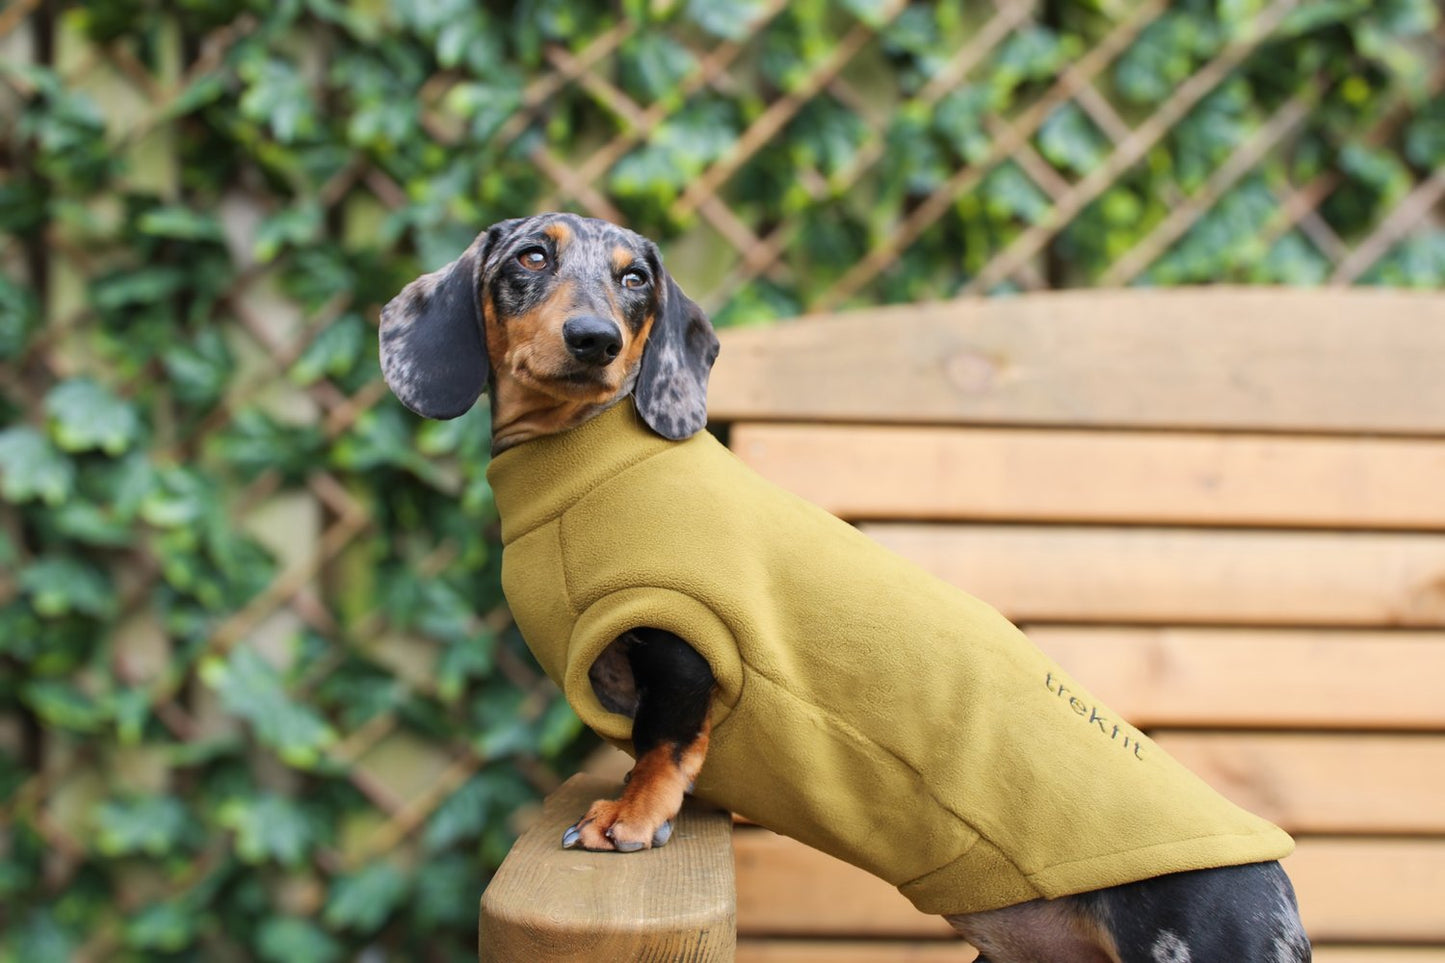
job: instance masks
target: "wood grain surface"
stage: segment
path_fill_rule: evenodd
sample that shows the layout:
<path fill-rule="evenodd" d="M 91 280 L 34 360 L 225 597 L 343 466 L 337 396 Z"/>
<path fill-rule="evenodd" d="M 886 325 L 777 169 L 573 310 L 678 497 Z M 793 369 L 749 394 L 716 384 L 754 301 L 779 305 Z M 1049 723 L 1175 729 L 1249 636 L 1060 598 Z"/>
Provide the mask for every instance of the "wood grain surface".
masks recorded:
<path fill-rule="evenodd" d="M 1445 445 L 1421 440 L 1144 432 L 750 423 L 734 427 L 730 441 L 733 450 L 764 477 L 845 519 L 988 520 L 1436 530 L 1445 529 Z"/>
<path fill-rule="evenodd" d="M 820 421 L 1130 427 L 1445 435 L 1445 294 L 1373 288 L 1303 290 L 1219 287 L 1161 290 L 1089 290 L 875 308 L 803 319 L 784 326 L 725 330 L 709 390 L 710 416 L 718 421 Z"/>
<path fill-rule="evenodd" d="M 1445 678 L 1445 633 L 1434 631 L 1361 631 L 1333 629 L 1255 629 L 1251 628 L 1024 625 L 1029 637 L 1113 709 L 1139 727 L 1297 728 L 1319 730 L 1445 730 L 1445 703 L 1432 681 Z"/>
<path fill-rule="evenodd" d="M 579 774 L 547 798 L 540 820 L 519 838 L 481 898 L 480 953 L 481 963 L 549 963 L 555 961 L 598 963 L 643 961 L 693 963 L 732 961 L 735 945 L 735 889 L 729 815 L 690 801 L 678 819 L 671 840 L 663 847 L 631 854 L 595 853 L 560 848 L 562 834 L 596 798 L 616 798 L 620 784 Z"/>
<path fill-rule="evenodd" d="M 1445 625 L 1445 536 L 1428 534 L 1282 531 L 871 523 L 860 527 L 881 543 L 990 604 L 1015 621 L 1388 627 L 1432 627 Z"/>
<path fill-rule="evenodd" d="M 1445 942 L 1445 918 L 1438 897 L 1445 882 L 1445 839 L 1417 839 L 1305 837 L 1299 840 L 1297 851 L 1283 862 L 1296 888 L 1305 925 L 1312 939 L 1322 942 Z M 779 936 L 926 939 L 946 937 L 952 932 L 940 918 L 919 913 L 892 886 L 847 864 L 764 829 L 748 827 L 734 833 L 734 847 L 737 853 L 738 929 L 743 936 Z"/>

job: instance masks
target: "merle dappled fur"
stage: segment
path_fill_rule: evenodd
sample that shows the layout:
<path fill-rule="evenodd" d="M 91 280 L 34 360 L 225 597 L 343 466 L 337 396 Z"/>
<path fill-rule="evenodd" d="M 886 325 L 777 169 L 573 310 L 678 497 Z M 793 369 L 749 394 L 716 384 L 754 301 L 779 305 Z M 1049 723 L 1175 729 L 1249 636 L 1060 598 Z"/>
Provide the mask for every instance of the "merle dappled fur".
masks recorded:
<path fill-rule="evenodd" d="M 456 261 L 413 282 L 382 309 L 380 339 L 382 369 L 388 384 L 406 406 L 424 417 L 447 419 L 464 414 L 487 387 L 496 358 L 490 358 L 487 319 L 504 330 L 517 319 L 533 319 L 545 307 L 557 318 L 609 316 L 645 342 L 639 364 L 626 374 L 613 403 L 630 392 L 644 421 L 660 435 L 675 440 L 693 435 L 705 425 L 707 379 L 719 345 L 707 316 L 679 287 L 666 271 L 656 246 L 646 238 L 607 222 L 565 214 L 546 214 L 500 222 L 482 233 Z M 517 268 L 517 254 L 535 247 L 546 249 L 552 265 L 546 273 Z M 647 278 L 645 297 L 617 287 L 619 271 L 639 269 Z M 581 365 L 573 376 L 582 384 L 589 372 Z M 628 251 L 634 260 L 625 264 L 616 255 Z"/>

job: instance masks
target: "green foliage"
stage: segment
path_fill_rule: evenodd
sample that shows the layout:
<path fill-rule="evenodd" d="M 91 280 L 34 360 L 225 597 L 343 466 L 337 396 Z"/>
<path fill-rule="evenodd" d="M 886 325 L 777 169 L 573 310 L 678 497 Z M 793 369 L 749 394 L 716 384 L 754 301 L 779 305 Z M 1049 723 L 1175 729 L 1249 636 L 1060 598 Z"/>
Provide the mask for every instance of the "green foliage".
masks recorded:
<path fill-rule="evenodd" d="M 200 677 L 219 693 L 223 704 L 230 713 L 250 723 L 258 741 L 275 749 L 283 761 L 301 768 L 313 768 L 320 760 L 323 752 L 335 739 L 335 733 L 313 710 L 292 700 L 284 690 L 278 673 L 251 649 L 237 649 L 227 661 L 216 658 L 209 659 L 201 666 Z"/>
<path fill-rule="evenodd" d="M 68 452 L 100 450 L 111 456 L 120 455 L 136 441 L 140 433 L 140 422 L 133 408 L 97 384 L 86 379 L 72 379 L 59 383 L 45 398 L 45 409 L 49 417 L 52 436 L 59 447 Z"/>
<path fill-rule="evenodd" d="M 181 848 L 196 835 L 196 826 L 181 800 L 166 795 L 107 802 L 99 807 L 95 816 L 96 840 L 98 848 L 107 855 L 146 854 L 158 858 Z"/>
<path fill-rule="evenodd" d="M 0 496 L 11 502 L 23 502 L 38 499 L 52 505 L 59 505 L 68 497 L 73 487 L 75 474 L 74 465 L 40 432 L 25 425 L 15 425 L 0 433 Z"/>
<path fill-rule="evenodd" d="M 251 864 L 273 862 L 288 866 L 297 866 L 310 853 L 315 835 L 311 821 L 299 805 L 291 799 L 271 792 L 229 800 L 217 809 L 216 824 L 234 830 L 234 851 L 242 861 Z"/>
<path fill-rule="evenodd" d="M 298 960 L 314 961 L 318 963 L 333 963 L 341 958 L 342 952 L 340 944 L 314 923 L 307 919 L 291 917 L 273 917 L 262 923 L 257 940 L 257 950 L 260 958 L 268 963 L 291 963 Z"/>
<path fill-rule="evenodd" d="M 355 874 L 338 879 L 323 913 L 324 922 L 337 929 L 368 934 L 374 932 L 406 896 L 409 888 L 408 880 L 402 873 L 386 863 L 375 863 Z"/>
<path fill-rule="evenodd" d="M 623 0 L 622 4 L 192 0 L 95 0 L 48 5 L 0 38 L 0 960 L 32 961 L 474 959 L 476 898 L 536 796 L 596 745 L 527 655 L 500 597 L 497 517 L 485 476 L 490 426 L 486 404 L 449 423 L 422 423 L 380 388 L 375 327 L 379 307 L 414 276 L 452 260 L 485 224 L 548 206 L 595 210 L 605 203 L 663 246 L 677 279 L 724 324 L 755 324 L 808 311 L 925 212 L 906 246 L 842 300 L 865 304 L 952 297 L 1031 228 L 1050 235 L 1040 255 L 997 287 L 1093 285 L 1189 201 L 1201 215 L 1154 248 L 1130 283 L 1324 283 L 1338 264 L 1322 235 L 1355 247 L 1445 161 L 1445 101 L 1425 87 L 1441 62 L 1434 0 L 1304 2 L 1126 169 L 1113 170 L 1121 124 L 1136 131 L 1229 45 L 1253 40 L 1259 0 L 1168 3 L 1092 81 L 1098 99 L 1031 108 L 1134 9 L 1121 3 L 1044 4 L 954 77 L 957 60 L 1006 5 L 913 2 L 897 13 L 880 0 Z M 1397 241 L 1358 281 L 1435 288 L 1445 283 L 1445 233 L 1425 226 Z M 1304 118 L 1241 177 L 1216 186 L 1217 174 L 1297 95 Z M 1283 200 L 1323 176 L 1333 183 L 1314 224 L 1274 225 Z M 1061 220 L 1057 196 L 1109 177 Z M 1024 151 L 998 150 L 1013 125 L 1029 122 Z"/>

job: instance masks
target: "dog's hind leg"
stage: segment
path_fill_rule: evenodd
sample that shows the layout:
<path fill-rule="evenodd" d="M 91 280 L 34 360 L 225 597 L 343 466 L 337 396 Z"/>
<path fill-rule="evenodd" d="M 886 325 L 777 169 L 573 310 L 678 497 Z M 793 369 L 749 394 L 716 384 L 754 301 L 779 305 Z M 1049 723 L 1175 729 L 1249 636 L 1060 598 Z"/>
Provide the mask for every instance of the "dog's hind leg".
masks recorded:
<path fill-rule="evenodd" d="M 707 662 L 680 638 L 662 630 L 643 628 L 627 633 L 627 653 L 637 700 L 632 736 L 637 761 L 619 799 L 595 801 L 581 820 L 564 833 L 563 847 L 628 852 L 664 844 L 671 835 L 671 824 L 706 757 L 709 732 L 707 716 L 714 679 Z"/>

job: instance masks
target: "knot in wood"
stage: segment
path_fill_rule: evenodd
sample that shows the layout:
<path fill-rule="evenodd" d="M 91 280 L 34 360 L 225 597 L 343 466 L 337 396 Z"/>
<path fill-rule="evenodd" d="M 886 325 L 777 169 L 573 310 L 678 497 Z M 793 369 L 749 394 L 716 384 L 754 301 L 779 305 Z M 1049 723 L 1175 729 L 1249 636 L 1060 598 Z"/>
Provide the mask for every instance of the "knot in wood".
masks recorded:
<path fill-rule="evenodd" d="M 971 394 L 983 394 L 993 387 L 1001 367 L 998 360 L 973 349 L 964 349 L 949 356 L 944 362 L 944 372 L 948 383 L 961 391 Z"/>

